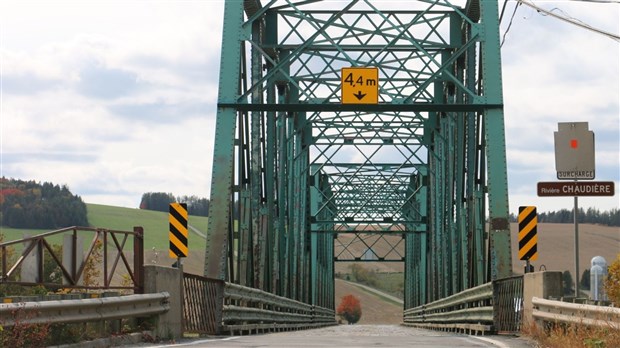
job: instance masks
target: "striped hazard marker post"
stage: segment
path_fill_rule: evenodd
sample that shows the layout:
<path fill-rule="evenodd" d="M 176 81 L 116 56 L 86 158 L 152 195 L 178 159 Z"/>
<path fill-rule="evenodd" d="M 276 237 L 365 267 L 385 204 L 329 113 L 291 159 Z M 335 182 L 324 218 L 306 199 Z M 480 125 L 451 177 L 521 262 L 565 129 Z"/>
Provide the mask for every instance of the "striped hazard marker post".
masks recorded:
<path fill-rule="evenodd" d="M 519 252 L 518 251 L 519 260 L 526 261 L 526 273 L 530 272 L 530 261 L 535 261 L 538 259 L 537 244 L 537 214 L 535 206 L 521 206 L 519 209 L 518 222 L 519 232 L 518 236 Z"/>
<path fill-rule="evenodd" d="M 187 203 L 171 203 L 169 209 L 169 256 L 172 258 L 177 258 L 177 264 L 179 268 L 181 264 L 180 259 L 182 257 L 187 257 L 188 253 L 188 218 Z"/>

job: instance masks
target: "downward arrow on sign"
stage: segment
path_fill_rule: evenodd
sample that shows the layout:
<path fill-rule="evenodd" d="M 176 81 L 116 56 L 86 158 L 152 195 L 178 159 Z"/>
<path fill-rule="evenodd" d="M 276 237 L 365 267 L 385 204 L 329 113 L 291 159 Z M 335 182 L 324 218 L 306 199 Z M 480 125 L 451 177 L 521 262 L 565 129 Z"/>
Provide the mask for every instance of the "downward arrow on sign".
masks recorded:
<path fill-rule="evenodd" d="M 354 94 L 354 95 L 358 100 L 362 100 L 366 95 L 367 94 L 362 94 L 361 91 L 360 92 L 359 90 L 357 94 Z"/>

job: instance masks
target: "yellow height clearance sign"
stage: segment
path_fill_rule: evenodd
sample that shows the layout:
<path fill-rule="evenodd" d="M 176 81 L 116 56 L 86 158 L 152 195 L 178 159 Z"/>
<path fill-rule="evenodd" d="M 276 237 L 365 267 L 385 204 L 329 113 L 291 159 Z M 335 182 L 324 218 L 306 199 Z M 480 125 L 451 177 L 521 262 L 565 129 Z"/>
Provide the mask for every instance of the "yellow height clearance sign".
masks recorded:
<path fill-rule="evenodd" d="M 378 68 L 374 67 L 350 67 L 341 69 L 341 104 L 378 104 Z"/>
<path fill-rule="evenodd" d="M 519 260 L 526 261 L 534 261 L 538 259 L 537 246 L 537 214 L 535 206 L 523 206 L 519 208 L 518 222 L 519 230 L 518 238 L 519 250 L 518 254 L 519 256 Z"/>
<path fill-rule="evenodd" d="M 171 203 L 169 209 L 169 256 L 173 258 L 187 257 L 188 253 L 188 220 L 187 203 Z"/>

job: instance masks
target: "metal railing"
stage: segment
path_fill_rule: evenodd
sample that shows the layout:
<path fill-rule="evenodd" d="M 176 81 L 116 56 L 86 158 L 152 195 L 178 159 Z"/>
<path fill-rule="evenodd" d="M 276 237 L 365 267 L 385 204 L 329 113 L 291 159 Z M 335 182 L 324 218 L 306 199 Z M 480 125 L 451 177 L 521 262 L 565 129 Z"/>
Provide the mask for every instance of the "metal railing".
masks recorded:
<path fill-rule="evenodd" d="M 272 330 L 280 330 L 301 329 L 335 325 L 335 312 L 330 309 L 315 306 L 269 293 L 263 291 L 234 284 L 226 283 L 224 290 L 224 302 L 222 320 L 222 330 L 230 333 L 247 331 Z"/>
<path fill-rule="evenodd" d="M 532 315 L 535 320 L 547 322 L 570 324 L 578 324 L 605 328 L 620 329 L 620 308 L 614 307 L 570 303 L 533 297 L 532 300 L 533 307 Z"/>
<path fill-rule="evenodd" d="M 494 324 L 494 331 L 501 333 L 509 333 L 520 332 L 523 314 L 523 275 L 493 281 L 493 290 Z"/>
<path fill-rule="evenodd" d="M 490 282 L 424 305 L 405 310 L 403 319 L 404 325 L 437 329 L 446 329 L 479 332 L 493 331 L 498 332 L 519 332 L 523 307 L 523 276 L 515 276 Z"/>
<path fill-rule="evenodd" d="M 143 243 L 143 227 L 134 227 L 134 231 L 120 231 L 97 228 L 73 226 L 13 241 L 0 243 L 0 284 L 41 285 L 48 287 L 67 288 L 100 289 L 125 289 L 132 290 L 136 293 L 142 293 L 144 288 L 143 269 L 144 260 Z M 98 243 L 102 245 L 102 260 L 100 266 L 104 286 L 82 285 L 81 280 L 89 260 L 92 256 Z M 63 263 L 63 255 L 59 255 L 52 246 L 50 238 L 59 235 L 67 235 L 72 236 L 69 264 Z M 62 275 L 59 282 L 46 282 L 43 272 L 44 265 L 43 261 L 45 252 L 49 257 Z M 35 255 L 35 281 L 21 281 L 18 272 L 29 255 Z M 119 266 L 119 262 L 123 264 L 128 276 L 133 284 L 129 286 L 113 285 L 112 280 Z M 85 253 L 81 250 L 77 250 L 77 238 L 80 233 L 92 233 L 93 237 Z M 10 249 L 16 247 L 24 243 L 24 248 L 14 263 L 9 259 Z M 124 247 L 132 235 L 133 251 L 133 259 L 128 258 Z"/>
<path fill-rule="evenodd" d="M 183 327 L 185 332 L 192 333 L 217 334 L 219 329 L 218 318 L 221 318 L 222 314 L 223 295 L 224 281 L 204 277 L 187 273 L 183 273 L 183 280 L 184 294 L 183 299 L 184 303 L 183 310 Z"/>
<path fill-rule="evenodd" d="M 266 330 L 274 331 L 318 327 L 336 324 L 334 310 L 315 306 L 256 289 L 243 286 L 201 276 L 184 273 L 184 289 L 183 328 L 185 332 L 217 334 Z"/>
<path fill-rule="evenodd" d="M 492 303 L 493 293 L 493 283 L 487 283 L 461 292 L 428 304 L 405 310 L 403 319 L 405 325 L 439 329 L 443 328 L 469 330 L 479 332 L 490 331 L 493 321 L 493 307 Z"/>
<path fill-rule="evenodd" d="M 41 324 L 48 323 L 53 324 L 68 323 L 93 322 L 118 319 L 142 317 L 149 317 L 169 311 L 168 299 L 170 295 L 166 292 L 161 293 L 129 295 L 125 296 L 74 300 L 59 300 L 36 302 L 0 303 L 0 326 L 11 327 L 18 322 L 24 324 Z"/>

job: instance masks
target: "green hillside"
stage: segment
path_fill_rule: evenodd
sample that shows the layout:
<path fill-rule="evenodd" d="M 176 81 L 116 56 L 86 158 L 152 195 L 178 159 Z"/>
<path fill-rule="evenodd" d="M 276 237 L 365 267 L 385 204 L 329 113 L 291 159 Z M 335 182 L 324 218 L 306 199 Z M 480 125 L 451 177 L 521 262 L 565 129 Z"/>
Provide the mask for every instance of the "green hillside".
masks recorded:
<path fill-rule="evenodd" d="M 95 204 L 86 204 L 89 223 L 93 227 L 124 231 L 132 231 L 134 226 L 142 226 L 144 229 L 144 236 L 145 250 L 150 250 L 154 249 L 162 251 L 168 251 L 168 214 L 163 212 L 110 206 Z M 47 232 L 50 230 L 23 229 L 19 229 L 0 227 L 0 231 L 4 236 L 5 241 L 20 239 L 26 234 L 35 235 Z M 190 251 L 200 251 L 204 250 L 206 243 L 205 239 L 190 229 L 189 233 L 188 242 Z M 203 234 L 206 234 L 208 217 L 190 216 L 188 220 L 189 224 Z M 61 244 L 61 236 L 51 240 L 52 243 Z"/>

